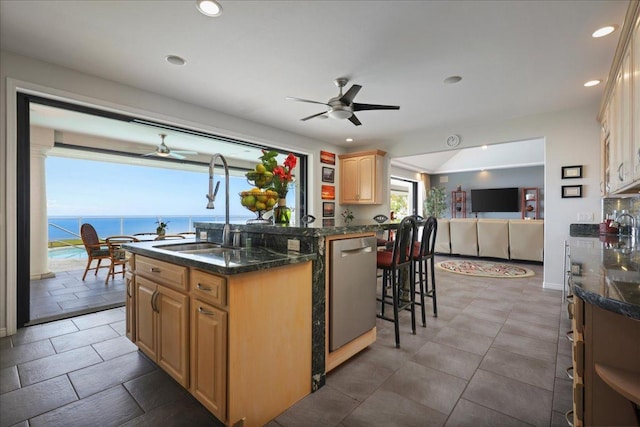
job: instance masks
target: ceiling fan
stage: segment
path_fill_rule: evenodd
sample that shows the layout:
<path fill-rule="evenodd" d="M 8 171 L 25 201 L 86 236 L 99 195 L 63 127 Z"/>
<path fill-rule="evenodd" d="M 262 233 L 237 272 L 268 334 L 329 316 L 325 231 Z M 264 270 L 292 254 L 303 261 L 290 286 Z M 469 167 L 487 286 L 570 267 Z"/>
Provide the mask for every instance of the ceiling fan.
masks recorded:
<path fill-rule="evenodd" d="M 348 78 L 338 78 L 334 80 L 335 85 L 339 88 L 340 92 L 336 97 L 330 99 L 327 103 L 292 97 L 287 97 L 286 100 L 291 100 L 324 105 L 329 106 L 329 110 L 300 119 L 303 121 L 322 116 L 326 114 L 330 117 L 336 119 L 347 119 L 355 125 L 360 127 L 361 123 L 353 112 L 369 110 L 399 110 L 400 106 L 383 105 L 354 103 L 353 100 L 363 86 L 353 84 L 344 95 L 341 90 L 348 82 Z"/>
<path fill-rule="evenodd" d="M 181 160 L 187 158 L 182 154 L 193 155 L 197 155 L 198 153 L 194 151 L 182 151 L 170 150 L 168 146 L 165 144 L 164 140 L 167 135 L 165 134 L 159 134 L 162 140 L 161 143 L 157 146 L 155 151 L 142 156 L 151 156 L 153 155 L 163 157 L 172 157 Z"/>

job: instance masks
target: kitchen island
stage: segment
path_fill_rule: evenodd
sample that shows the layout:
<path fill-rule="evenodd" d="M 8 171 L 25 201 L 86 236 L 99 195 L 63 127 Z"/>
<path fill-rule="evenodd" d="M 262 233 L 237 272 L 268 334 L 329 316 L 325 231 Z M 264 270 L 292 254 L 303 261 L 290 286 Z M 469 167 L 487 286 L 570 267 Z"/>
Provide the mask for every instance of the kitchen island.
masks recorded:
<path fill-rule="evenodd" d="M 132 253 L 126 276 L 127 290 L 127 336 L 154 362 L 190 392 L 221 421 L 229 426 L 262 426 L 311 392 L 311 263 L 316 254 L 286 254 L 263 248 L 226 248 L 205 242 L 169 240 L 129 244 L 125 248 Z"/>
<path fill-rule="evenodd" d="M 146 354 L 197 398 L 226 425 L 260 425 L 275 417 L 305 395 L 323 386 L 327 371 L 348 359 L 376 340 L 375 326 L 333 352 L 328 352 L 329 284 L 329 258 L 331 241 L 371 237 L 396 225 L 360 224 L 337 227 L 294 227 L 262 225 L 232 225 L 237 248 L 221 248 L 223 223 L 196 223 L 197 240 L 171 240 L 128 244 L 125 248 L 133 254 L 127 274 L 127 335 Z M 375 289 L 375 261 L 373 261 L 371 287 Z M 279 391 L 273 394 L 274 385 Z"/>
<path fill-rule="evenodd" d="M 570 242 L 570 279 L 574 296 L 573 309 L 573 368 L 574 394 L 573 425 L 619 425 L 630 426 L 639 424 L 640 380 L 640 254 L 637 242 L 630 237 L 604 235 L 599 237 L 573 237 Z"/>

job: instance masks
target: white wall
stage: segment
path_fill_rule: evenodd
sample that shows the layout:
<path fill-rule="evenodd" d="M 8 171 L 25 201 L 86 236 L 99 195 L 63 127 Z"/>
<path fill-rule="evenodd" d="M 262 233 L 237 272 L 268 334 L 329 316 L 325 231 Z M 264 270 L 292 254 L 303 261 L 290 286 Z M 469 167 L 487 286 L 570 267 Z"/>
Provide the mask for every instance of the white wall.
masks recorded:
<path fill-rule="evenodd" d="M 0 50 L 0 127 L 3 131 L 0 137 L 0 155 L 3 177 L 0 187 L 0 301 L 0 337 L 15 330 L 15 319 L 6 311 L 15 312 L 16 278 L 16 237 L 15 233 L 16 193 L 15 160 L 16 156 L 15 95 L 17 90 L 44 96 L 51 97 L 177 125 L 299 152 L 309 155 L 309 176 L 314 178 L 309 181 L 309 212 L 321 212 L 319 151 L 324 150 L 340 154 L 344 149 L 315 140 L 230 116 L 148 92 L 7 52 Z M 339 178 L 336 171 L 336 184 Z"/>

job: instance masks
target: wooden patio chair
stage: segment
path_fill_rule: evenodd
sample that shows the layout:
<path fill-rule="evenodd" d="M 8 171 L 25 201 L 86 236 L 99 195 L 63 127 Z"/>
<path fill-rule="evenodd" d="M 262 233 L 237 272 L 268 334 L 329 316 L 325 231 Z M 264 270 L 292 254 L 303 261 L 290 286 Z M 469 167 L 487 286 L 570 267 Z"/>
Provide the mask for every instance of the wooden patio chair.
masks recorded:
<path fill-rule="evenodd" d="M 121 246 L 126 243 L 139 242 L 139 240 L 132 236 L 111 236 L 105 239 L 107 244 L 111 263 L 105 282 L 106 285 L 110 278 L 115 279 L 115 274 L 122 273 L 123 279 L 124 277 L 126 268 L 126 264 L 128 261 L 127 251 Z M 116 271 L 117 266 L 120 266 L 120 271 Z"/>
<path fill-rule="evenodd" d="M 110 265 L 101 265 L 102 259 L 110 259 L 109 250 L 105 242 L 100 240 L 95 229 L 91 224 L 86 223 L 82 224 L 80 232 L 83 243 L 88 256 L 88 260 L 82 279 L 85 280 L 87 272 L 90 270 L 95 270 L 95 274 L 96 276 L 99 268 L 110 268 Z M 91 263 L 97 259 L 97 263 L 96 267 L 91 267 Z"/>

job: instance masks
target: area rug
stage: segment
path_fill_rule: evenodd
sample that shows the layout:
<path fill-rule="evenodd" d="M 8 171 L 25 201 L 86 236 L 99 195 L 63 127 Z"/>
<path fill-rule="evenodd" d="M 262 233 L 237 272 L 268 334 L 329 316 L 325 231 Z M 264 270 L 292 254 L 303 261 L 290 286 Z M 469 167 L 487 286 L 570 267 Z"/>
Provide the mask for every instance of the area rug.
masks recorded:
<path fill-rule="evenodd" d="M 467 275 L 476 276 L 496 278 L 520 278 L 533 276 L 535 274 L 532 270 L 522 267 L 502 263 L 487 261 L 459 260 L 449 260 L 436 263 L 436 267 L 449 272 Z"/>

